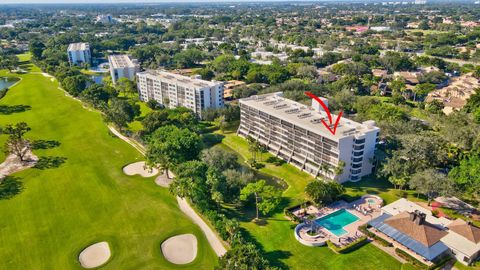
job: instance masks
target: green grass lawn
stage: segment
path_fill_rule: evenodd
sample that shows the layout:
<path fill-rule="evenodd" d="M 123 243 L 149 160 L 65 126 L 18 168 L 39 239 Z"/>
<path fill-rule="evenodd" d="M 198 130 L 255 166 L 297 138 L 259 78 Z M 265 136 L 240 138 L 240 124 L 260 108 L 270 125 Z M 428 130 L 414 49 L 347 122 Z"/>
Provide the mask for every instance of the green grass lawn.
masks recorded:
<path fill-rule="evenodd" d="M 33 129 L 26 136 L 33 140 L 54 140 L 60 143 L 59 147 L 43 150 L 35 150 L 35 154 L 42 157 L 48 156 L 66 158 L 66 162 L 59 167 L 48 169 L 29 169 L 14 175 L 19 192 L 10 199 L 0 199 L 0 256 L 1 260 L 0 269 L 81 269 L 77 259 L 79 252 L 89 244 L 104 240 L 110 243 L 113 255 L 110 262 L 103 269 L 212 269 L 218 260 L 200 229 L 181 213 L 173 196 L 165 189 L 156 186 L 152 179 L 123 175 L 122 167 L 132 162 L 142 160 L 142 156 L 133 148 L 118 138 L 111 136 L 99 113 L 84 109 L 81 103 L 66 96 L 58 87 L 58 83 L 39 74 L 19 75 L 23 80 L 9 91 L 0 102 L 1 106 L 28 105 L 32 108 L 23 112 L 0 115 L 0 125 L 25 121 Z M 196 261 L 188 265 L 176 266 L 167 262 L 160 253 L 160 243 L 170 236 L 181 233 L 193 233 L 198 237 L 199 251 Z M 20 55 L 21 61 L 28 61 L 28 56 Z M 25 63 L 35 72 L 39 68 Z M 5 142 L 5 136 L 0 136 L 0 143 Z M 0 71 L 0 75 L 5 75 L 6 71 Z"/>
<path fill-rule="evenodd" d="M 455 267 L 460 270 L 479 270 L 480 268 L 480 266 L 466 266 L 463 264 L 457 261 L 454 265 L 454 267 Z"/>
<path fill-rule="evenodd" d="M 27 53 L 23 54 L 16 55 L 19 60 L 20 68 L 30 72 L 41 72 L 41 69 L 30 62 L 31 58 L 31 54 Z"/>
<path fill-rule="evenodd" d="M 265 224 L 258 225 L 250 221 L 254 216 L 252 209 L 243 210 L 238 208 L 235 212 L 230 209 L 230 214 L 240 220 L 242 227 L 246 229 L 252 238 L 263 250 L 267 258 L 277 265 L 286 266 L 292 269 L 402 269 L 402 264 L 392 257 L 371 244 L 365 246 L 351 253 L 339 255 L 334 253 L 327 247 L 309 247 L 301 245 L 294 237 L 293 223 L 287 220 L 284 216 L 282 207 L 297 204 L 305 200 L 304 188 L 308 182 L 313 181 L 313 177 L 289 164 L 278 166 L 265 162 L 265 167 L 260 169 L 261 173 L 283 179 L 289 185 L 283 194 L 284 202 L 273 215 L 265 219 Z M 390 189 L 390 185 L 384 182 L 379 185 L 372 183 L 366 183 L 365 187 L 361 182 L 347 187 L 347 194 L 354 196 L 373 191 L 383 197 L 388 201 L 394 200 L 396 193 Z M 221 143 L 237 152 L 244 159 L 251 158 L 246 140 L 233 133 L 226 133 Z M 265 160 L 273 155 L 265 152 L 260 159 Z"/>
<path fill-rule="evenodd" d="M 146 115 L 150 112 L 152 111 L 152 109 L 148 107 L 146 103 L 145 102 L 137 101 L 139 102 L 135 102 L 140 106 L 140 112 L 141 110 L 140 116 L 136 118 L 133 122 L 129 123 L 128 128 L 132 131 L 136 132 L 142 130 L 143 128 L 143 126 L 141 122 Z"/>

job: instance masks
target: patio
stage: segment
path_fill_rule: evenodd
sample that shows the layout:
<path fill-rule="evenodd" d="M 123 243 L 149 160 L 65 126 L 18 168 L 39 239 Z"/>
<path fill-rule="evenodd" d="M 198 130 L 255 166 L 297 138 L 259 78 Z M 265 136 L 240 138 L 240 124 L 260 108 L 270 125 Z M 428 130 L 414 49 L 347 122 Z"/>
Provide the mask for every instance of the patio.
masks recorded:
<path fill-rule="evenodd" d="M 337 246 L 343 246 L 348 244 L 363 236 L 363 235 L 358 229 L 358 227 L 379 216 L 382 213 L 380 209 L 383 204 L 383 200 L 377 196 L 373 195 L 364 195 L 359 199 L 349 203 L 345 201 L 338 201 L 325 207 L 319 208 L 313 205 L 310 205 L 305 208 L 297 209 L 291 213 L 305 221 L 295 227 L 295 236 L 298 241 L 305 245 L 312 246 L 318 246 L 320 242 L 325 242 L 329 240 Z M 339 236 L 336 235 L 327 229 L 316 224 L 311 224 L 316 220 L 342 209 L 344 209 L 359 219 L 342 227 L 347 232 Z M 313 229 L 320 237 L 313 237 L 310 231 Z"/>

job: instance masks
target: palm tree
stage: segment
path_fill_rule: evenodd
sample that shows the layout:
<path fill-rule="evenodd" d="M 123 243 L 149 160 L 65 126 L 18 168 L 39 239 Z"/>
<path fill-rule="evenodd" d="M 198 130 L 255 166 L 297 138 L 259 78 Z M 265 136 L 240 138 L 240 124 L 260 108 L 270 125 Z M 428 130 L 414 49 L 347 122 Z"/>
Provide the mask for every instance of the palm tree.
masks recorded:
<path fill-rule="evenodd" d="M 158 153 L 154 153 L 150 147 L 146 152 L 146 165 L 150 168 L 156 167 L 164 171 L 168 179 L 170 178 L 169 173 L 169 168 L 171 168 L 172 164 L 172 163 L 168 157 L 164 154 Z"/>
<path fill-rule="evenodd" d="M 253 137 L 249 136 L 247 137 L 248 145 L 248 149 L 249 151 L 252 155 L 252 159 L 255 163 L 257 158 L 257 153 L 259 150 L 260 146 L 259 144 Z"/>
<path fill-rule="evenodd" d="M 338 162 L 338 166 L 334 168 L 335 177 L 336 176 L 341 175 L 343 173 L 345 165 L 346 165 L 345 161 L 341 160 Z"/>

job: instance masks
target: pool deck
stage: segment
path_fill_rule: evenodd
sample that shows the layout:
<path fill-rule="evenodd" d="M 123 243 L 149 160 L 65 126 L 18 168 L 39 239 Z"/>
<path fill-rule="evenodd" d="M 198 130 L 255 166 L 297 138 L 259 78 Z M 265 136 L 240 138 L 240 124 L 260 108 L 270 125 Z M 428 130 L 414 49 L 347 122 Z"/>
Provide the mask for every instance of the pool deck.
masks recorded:
<path fill-rule="evenodd" d="M 338 201 L 325 207 L 319 209 L 312 205 L 306 208 L 308 215 L 314 215 L 320 218 L 342 209 L 344 209 L 358 218 L 358 220 L 343 227 L 343 229 L 348 232 L 340 236 L 337 236 L 325 228 L 318 229 L 329 237 L 326 237 L 333 243 L 339 246 L 345 245 L 352 240 L 363 236 L 362 232 L 358 231 L 358 227 L 364 225 L 369 221 L 381 215 L 381 210 L 380 208 L 383 204 L 383 200 L 376 196 L 372 195 L 366 195 L 361 198 L 350 203 L 343 201 Z M 368 203 L 367 199 L 375 199 L 376 203 L 372 205 Z M 364 208 L 371 210 L 367 213 L 364 211 L 358 211 Z M 298 214 L 301 209 L 294 212 L 294 214 Z"/>

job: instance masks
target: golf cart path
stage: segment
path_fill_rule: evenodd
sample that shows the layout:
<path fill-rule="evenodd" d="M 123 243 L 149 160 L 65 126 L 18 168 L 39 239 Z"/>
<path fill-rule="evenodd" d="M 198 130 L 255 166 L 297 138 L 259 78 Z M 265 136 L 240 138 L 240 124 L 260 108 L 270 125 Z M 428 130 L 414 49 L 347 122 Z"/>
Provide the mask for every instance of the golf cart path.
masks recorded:
<path fill-rule="evenodd" d="M 190 218 L 194 223 L 198 225 L 205 235 L 210 245 L 218 257 L 223 256 L 227 251 L 222 242 L 218 236 L 205 222 L 195 211 L 189 204 L 186 200 L 179 197 L 177 197 L 177 200 L 180 210 Z M 128 143 L 136 149 L 144 156 L 146 151 L 144 146 L 137 143 L 131 139 L 123 135 L 119 132 L 112 126 L 108 126 L 111 132 L 121 139 Z"/>
<path fill-rule="evenodd" d="M 226 249 L 221 242 L 216 234 L 210 228 L 204 221 L 192 208 L 187 201 L 183 198 L 177 197 L 177 201 L 182 212 L 184 213 L 192 219 L 194 223 L 198 225 L 204 233 L 208 241 L 215 252 L 219 257 L 226 253 Z"/>

